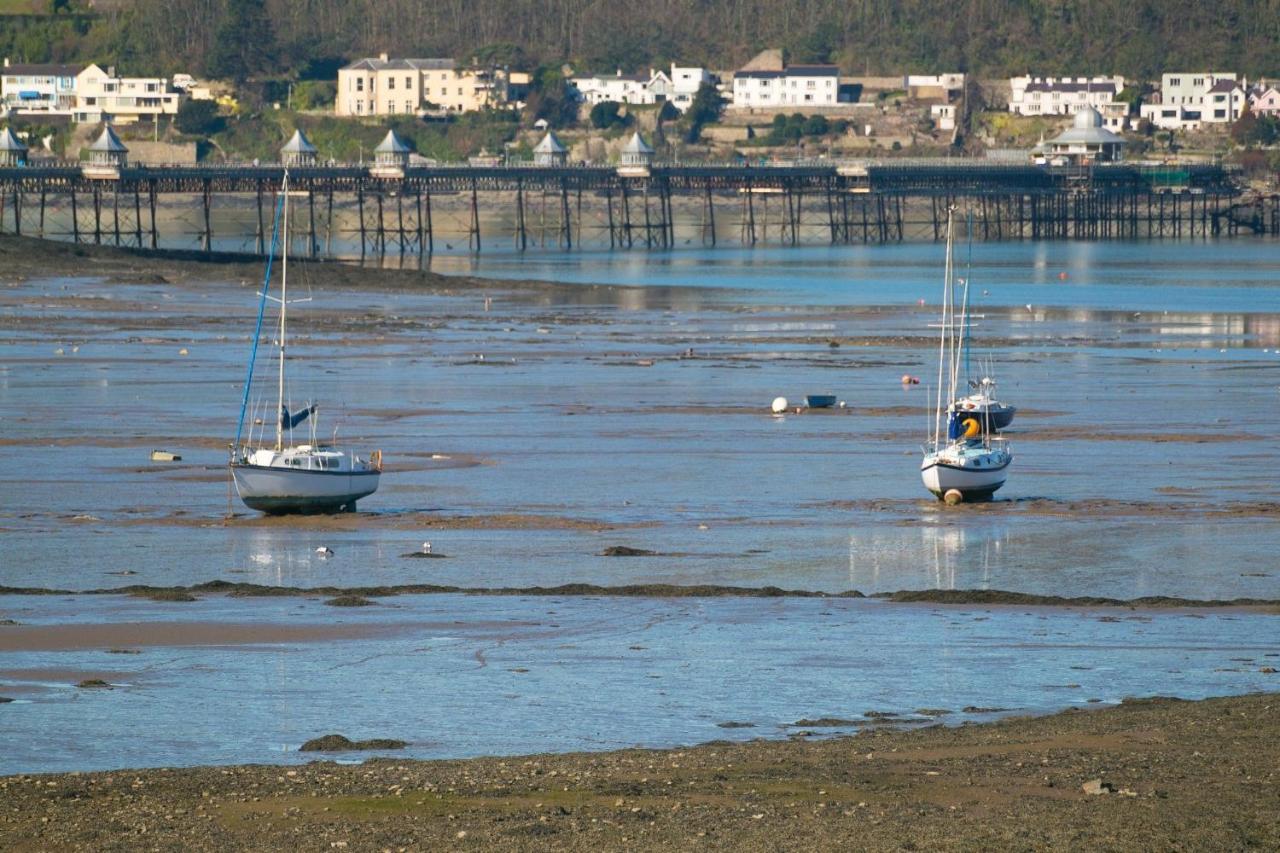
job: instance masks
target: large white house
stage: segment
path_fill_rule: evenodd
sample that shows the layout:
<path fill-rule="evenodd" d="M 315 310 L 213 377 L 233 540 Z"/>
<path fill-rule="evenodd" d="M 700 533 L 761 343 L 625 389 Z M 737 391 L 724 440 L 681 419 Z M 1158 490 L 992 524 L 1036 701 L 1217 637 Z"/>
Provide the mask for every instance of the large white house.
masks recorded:
<path fill-rule="evenodd" d="M 376 57 L 361 58 L 338 70 L 335 115 L 342 117 L 406 114 L 416 114 L 428 111 L 465 112 L 496 106 L 508 100 L 510 83 L 517 74 L 482 68 L 460 68 L 451 58 L 393 58 L 384 53 Z"/>
<path fill-rule="evenodd" d="M 1118 95 L 1124 88 L 1124 78 L 1120 76 L 1070 77 L 1035 77 L 1028 75 L 1010 78 L 1011 94 L 1009 104 L 1009 112 L 1030 116 L 1049 115 L 1074 115 L 1084 107 L 1090 106 L 1103 113 L 1106 106 L 1116 103 Z"/>
<path fill-rule="evenodd" d="M 703 67 L 686 67 L 673 64 L 670 77 L 672 88 L 672 92 L 668 99 L 676 108 L 683 112 L 691 106 L 697 93 L 702 86 L 708 84 L 714 85 L 717 81 L 715 75 Z"/>
<path fill-rule="evenodd" d="M 70 115 L 76 105 L 77 76 L 84 70 L 84 65 L 44 64 L 14 64 L 6 57 L 0 70 L 0 112 L 28 114 Z"/>
<path fill-rule="evenodd" d="M 744 69 L 734 72 L 732 110 L 784 107 L 822 107 L 835 106 L 839 99 L 839 69 L 833 65 L 791 65 L 778 70 L 760 70 Z"/>
<path fill-rule="evenodd" d="M 82 70 L 76 79 L 76 102 L 73 117 L 77 123 L 94 123 L 106 120 L 124 124 L 144 117 L 154 120 L 157 116 L 177 114 L 182 93 L 173 89 L 167 78 L 129 78 L 116 76 L 114 68 L 103 69 L 94 63 Z"/>
<path fill-rule="evenodd" d="M 1248 98 L 1235 73 L 1205 72 L 1175 72 L 1162 75 L 1160 92 L 1140 109 L 1141 116 L 1155 126 L 1164 129 L 1191 129 L 1206 124 L 1226 124 L 1236 121 L 1248 107 Z"/>
<path fill-rule="evenodd" d="M 650 69 L 648 73 L 624 74 L 619 68 L 615 74 L 574 75 L 570 81 L 583 102 L 589 105 L 611 102 L 634 105 L 649 105 L 668 98 L 673 89 L 672 80 L 663 70 Z"/>

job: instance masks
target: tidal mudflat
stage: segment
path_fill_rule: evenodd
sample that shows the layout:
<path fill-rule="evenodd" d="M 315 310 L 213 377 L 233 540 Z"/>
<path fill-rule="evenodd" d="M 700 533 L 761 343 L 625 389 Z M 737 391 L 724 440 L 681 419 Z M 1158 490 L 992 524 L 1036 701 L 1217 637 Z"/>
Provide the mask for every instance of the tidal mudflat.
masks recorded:
<path fill-rule="evenodd" d="M 1259 245 L 1174 244 L 1175 260 L 1156 266 L 1144 244 L 1000 246 L 970 272 L 980 290 L 973 359 L 991 362 L 1003 397 L 1021 409 L 1011 432 L 1016 470 L 993 504 L 942 508 L 919 487 L 918 446 L 925 435 L 941 249 L 929 246 L 651 256 L 579 255 L 549 264 L 485 259 L 478 278 L 299 264 L 298 287 L 315 298 L 297 311 L 290 400 L 320 402 L 320 437 L 384 450 L 384 486 L 353 515 L 269 520 L 243 510 L 228 488 L 224 457 L 234 431 L 255 298 L 255 265 L 198 263 L 5 239 L 0 311 L 0 537 L 0 678 L 1 714 L 14 740 L 2 773 L 253 762 L 298 763 L 300 743 L 329 732 L 407 740 L 405 756 L 439 758 L 791 739 L 808 719 L 847 722 L 810 730 L 860 739 L 890 723 L 912 727 L 1120 703 L 1125 697 L 1162 694 L 1194 699 L 1275 689 L 1277 566 L 1274 412 L 1280 397 L 1280 316 L 1266 311 L 1270 271 Z M 1008 590 L 1034 597 L 1181 600 L 1179 608 L 853 598 L 919 590 Z M 834 392 L 844 408 L 769 414 L 770 399 Z M 150 462 L 153 448 L 181 455 L 178 462 Z M 1239 598 L 1251 607 L 1195 607 Z"/>

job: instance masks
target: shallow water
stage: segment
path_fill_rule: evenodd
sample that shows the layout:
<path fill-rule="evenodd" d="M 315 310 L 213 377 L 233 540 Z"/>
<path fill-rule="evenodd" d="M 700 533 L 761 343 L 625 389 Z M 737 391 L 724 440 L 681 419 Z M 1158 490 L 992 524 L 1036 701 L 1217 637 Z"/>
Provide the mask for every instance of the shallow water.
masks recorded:
<path fill-rule="evenodd" d="M 137 623 L 189 619 L 286 624 L 371 623 L 384 632 L 366 639 L 191 648 L 139 646 L 139 654 L 108 654 L 103 650 L 6 653 L 2 676 L 18 700 L 3 707 L 7 745 L 0 757 L 0 773 L 193 764 L 306 761 L 317 756 L 296 751 L 305 740 L 338 730 L 353 738 L 390 737 L 410 741 L 405 757 L 445 757 L 692 744 L 710 740 L 853 732 L 873 723 L 866 711 L 901 715 L 903 724 L 927 724 L 917 709 L 946 709 L 946 723 L 1118 701 L 1127 696 L 1167 693 L 1193 698 L 1267 689 L 1275 678 L 1258 670 L 1280 658 L 1273 617 L 1237 612 L 1132 613 L 1128 611 L 904 606 L 857 600 L 503 598 L 458 596 L 395 597 L 376 607 L 337 610 L 314 600 L 212 599 L 191 605 L 82 596 L 44 601 L 0 597 L 0 606 L 28 623 L 93 624 L 105 620 Z M 77 675 L 105 671 L 113 688 L 75 688 Z M 854 721 L 831 729 L 794 725 L 824 716 Z M 971 706 L 1004 711 L 964 713 Z"/>
<path fill-rule="evenodd" d="M 324 292 L 294 312 L 290 400 L 321 400 L 321 433 L 361 450 L 381 446 L 389 465 L 381 487 L 354 518 L 262 523 L 231 499 L 223 449 L 233 438 L 255 302 L 253 286 L 105 285 L 92 279 L 19 283 L 0 293 L 0 409 L 0 586 L 90 589 L 227 580 L 299 586 L 434 583 L 479 587 L 662 582 L 861 592 L 929 588 L 994 588 L 1066 596 L 1280 599 L 1274 429 L 1280 393 L 1280 322 L 1267 243 L 989 244 L 974 248 L 977 356 L 994 361 L 1002 398 L 1021 408 L 1010 435 L 1017 461 L 994 504 L 944 509 L 921 489 L 917 467 L 937 365 L 934 329 L 940 246 L 481 257 L 473 270 L 484 275 L 650 283 L 652 288 L 522 292 L 496 282 L 491 293 L 442 296 L 401 291 Z M 794 660 L 836 661 L 854 645 L 864 658 L 854 708 L 884 694 L 900 709 L 925 703 L 901 677 L 921 632 L 939 618 L 926 609 L 842 602 L 839 614 L 887 622 L 832 645 L 806 628 L 784 638 Z M 274 671 L 249 666 L 273 656 L 232 650 L 177 653 L 177 660 L 216 659 L 212 669 L 292 706 L 336 688 L 324 665 L 391 641 L 370 639 L 279 651 Z M 760 706 L 736 659 L 713 658 L 686 690 L 716 695 L 710 717 L 819 715 L 823 686 L 844 663 L 797 666 L 790 706 Z M 562 605 L 606 623 L 655 607 L 692 634 L 709 612 L 751 627 L 723 642 L 743 644 L 776 613 L 825 625 L 803 601 L 692 604 L 598 599 Z M 88 696 L 61 686 L 51 691 L 66 729 L 26 730 L 34 742 L 21 768 L 39 767 L 38 754 L 67 767 L 107 733 L 76 709 L 128 701 L 135 688 Z M 342 613 L 289 599 L 261 618 L 378 619 L 457 609 L 465 619 L 524 619 L 547 602 L 448 597 Z M 1126 664 L 1127 692 L 1202 695 L 1268 686 L 1192 668 L 1174 678 L 1164 654 L 1139 643 Z M 501 750 L 593 748 L 597 723 L 561 729 L 574 708 L 555 704 L 550 681 L 542 698 L 561 719 L 534 706 L 492 728 L 512 742 Z M 108 621 L 180 606 L 82 597 L 0 598 L 0 618 L 58 621 L 81 611 Z M 280 759 L 292 733 L 230 746 L 225 757 L 117 745 L 116 764 Z M 637 723 L 597 745 L 682 743 L 714 736 L 686 696 L 650 734 Z M 1013 688 L 992 681 L 972 703 L 1049 710 L 1073 700 L 1044 681 Z M 587 666 L 593 677 L 619 679 L 614 705 L 646 706 L 648 682 L 624 655 Z M 989 615 L 993 658 L 965 649 L 966 666 L 991 665 L 1030 619 L 1076 620 L 1059 612 L 1022 617 L 1000 609 Z M 228 706 L 223 686 L 202 694 L 168 681 L 151 691 L 158 722 L 184 702 Z M 846 409 L 772 417 L 770 399 L 835 392 Z M 473 754 L 488 740 L 458 712 L 456 731 L 425 755 Z M 1156 616 L 1169 644 L 1198 643 L 1206 621 Z M 295 739 L 342 727 L 333 706 L 320 702 Z M 215 726 L 210 748 L 263 725 L 261 716 Z M 361 717 L 377 735 L 397 713 L 371 699 Z M 1026 667 L 1061 667 L 1061 652 L 1019 648 Z M 217 620 L 248 604 L 204 602 L 192 611 Z M 597 556 L 619 543 L 660 553 L 643 559 Z M 3 654 L 0 670 L 43 665 L 25 655 Z M 499 688 L 486 681 L 458 701 L 490 701 Z M 182 453 L 180 464 L 149 463 L 152 447 Z M 448 559 L 405 559 L 427 540 Z M 458 659 L 443 657 L 432 678 L 446 683 Z M 1249 616 L 1252 631 L 1271 637 L 1269 616 Z M 751 660 L 777 665 L 767 644 Z M 90 653 L 58 653 L 81 667 Z"/>

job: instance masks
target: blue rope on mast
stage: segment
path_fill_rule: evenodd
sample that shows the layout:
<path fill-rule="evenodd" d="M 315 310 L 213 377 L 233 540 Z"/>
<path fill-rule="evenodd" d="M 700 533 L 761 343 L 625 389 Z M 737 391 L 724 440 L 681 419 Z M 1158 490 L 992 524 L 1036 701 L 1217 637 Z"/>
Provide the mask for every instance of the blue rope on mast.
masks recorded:
<path fill-rule="evenodd" d="M 279 223 L 284 201 L 283 193 L 278 201 L 273 220 L 273 232 L 264 277 L 250 359 L 245 380 L 242 402 L 233 452 L 238 452 L 241 442 L 242 429 L 249 399 L 252 378 L 265 310 L 266 298 L 270 280 L 273 260 L 279 244 Z"/>

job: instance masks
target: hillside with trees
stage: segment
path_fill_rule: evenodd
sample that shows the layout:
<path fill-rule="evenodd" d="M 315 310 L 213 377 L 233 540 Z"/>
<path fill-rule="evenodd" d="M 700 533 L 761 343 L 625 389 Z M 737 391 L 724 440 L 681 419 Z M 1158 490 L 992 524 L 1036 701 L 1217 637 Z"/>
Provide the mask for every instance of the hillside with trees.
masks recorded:
<path fill-rule="evenodd" d="M 0 52 L 20 61 L 108 61 L 140 74 L 185 71 L 220 77 L 315 77 L 331 73 L 343 60 L 384 51 L 397 55 L 444 56 L 531 68 L 568 62 L 583 70 L 640 69 L 676 61 L 731 69 L 763 47 L 784 46 L 793 62 L 838 62 L 847 75 L 959 70 L 995 76 L 1017 73 L 1076 74 L 1116 73 L 1149 78 L 1163 70 L 1224 69 L 1255 75 L 1280 76 L 1280 0 L 998 0 L 662 0 L 641 4 L 619 0 L 250 0 L 104 0 L 89 8 L 86 0 L 56 0 L 17 8 L 47 7 L 50 13 L 7 15 L 0 19 Z"/>

